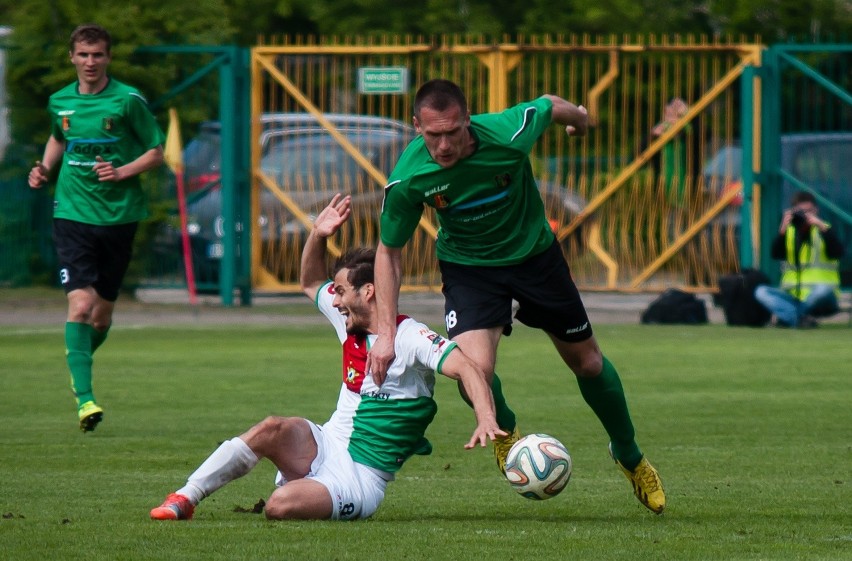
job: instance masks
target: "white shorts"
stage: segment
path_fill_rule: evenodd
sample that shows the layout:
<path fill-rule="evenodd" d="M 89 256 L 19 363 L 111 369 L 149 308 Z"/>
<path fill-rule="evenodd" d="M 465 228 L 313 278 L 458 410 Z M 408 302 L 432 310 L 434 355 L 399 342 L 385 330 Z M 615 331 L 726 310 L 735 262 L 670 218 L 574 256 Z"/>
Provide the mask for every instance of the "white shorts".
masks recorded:
<path fill-rule="evenodd" d="M 383 499 L 388 481 L 394 479 L 392 474 L 379 471 L 353 461 L 348 451 L 348 441 L 322 432 L 321 428 L 311 421 L 307 421 L 317 444 L 317 454 L 306 477 L 324 485 L 330 493 L 333 503 L 331 520 L 351 520 L 368 517 L 375 513 Z M 278 471 L 275 482 L 278 487 L 288 482 Z"/>

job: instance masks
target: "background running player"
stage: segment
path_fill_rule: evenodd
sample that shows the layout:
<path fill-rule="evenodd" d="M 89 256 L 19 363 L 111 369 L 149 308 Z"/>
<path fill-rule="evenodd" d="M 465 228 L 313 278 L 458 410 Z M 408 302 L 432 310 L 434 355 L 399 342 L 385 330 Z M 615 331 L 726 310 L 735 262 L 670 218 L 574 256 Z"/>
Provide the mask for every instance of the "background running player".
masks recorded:
<path fill-rule="evenodd" d="M 79 427 L 84 432 L 93 431 L 103 417 L 103 410 L 96 402 L 92 387 L 93 354 L 104 341 L 111 326 L 114 307 L 131 258 L 133 241 L 138 223 L 148 215 L 139 175 L 162 164 L 164 135 L 139 91 L 107 75 L 107 68 L 111 60 L 111 37 L 103 27 L 86 23 L 76 28 L 70 36 L 70 60 L 76 69 L 77 80 L 52 95 L 48 106 L 51 122 L 51 132 L 42 158 L 30 171 L 28 181 L 31 188 L 40 188 L 58 173 L 54 204 L 53 240 L 57 251 L 60 281 L 67 295 L 68 309 L 65 327 L 66 358 L 77 403 Z"/>

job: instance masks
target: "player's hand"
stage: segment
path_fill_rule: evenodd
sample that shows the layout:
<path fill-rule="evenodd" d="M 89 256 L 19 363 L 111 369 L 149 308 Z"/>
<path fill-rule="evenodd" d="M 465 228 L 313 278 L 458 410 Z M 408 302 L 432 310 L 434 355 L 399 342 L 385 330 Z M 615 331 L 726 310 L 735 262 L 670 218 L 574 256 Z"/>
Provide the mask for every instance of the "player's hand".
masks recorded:
<path fill-rule="evenodd" d="M 497 436 L 507 436 L 506 432 L 500 429 L 495 420 L 492 419 L 490 422 L 480 423 L 477 426 L 470 440 L 464 446 L 465 449 L 473 449 L 478 443 L 480 447 L 484 447 L 488 444 L 488 440 L 494 441 Z"/>
<path fill-rule="evenodd" d="M 381 386 L 386 378 L 389 365 L 391 364 L 395 356 L 393 338 L 386 335 L 379 335 L 371 347 L 367 357 L 366 368 L 366 373 L 372 376 L 374 382 L 377 386 Z"/>
<path fill-rule="evenodd" d="M 94 171 L 97 175 L 100 182 L 116 182 L 122 179 L 119 169 L 114 167 L 112 162 L 106 161 L 100 156 L 95 157 L 96 162 L 93 168 Z"/>
<path fill-rule="evenodd" d="M 566 133 L 570 136 L 584 136 L 588 129 L 588 110 L 583 106 L 581 105 L 576 107 L 576 111 L 574 113 L 574 123 L 565 127 Z"/>
<path fill-rule="evenodd" d="M 28 183 L 31 188 L 38 189 L 48 182 L 49 178 L 49 172 L 48 168 L 44 166 L 40 160 L 36 160 L 34 167 L 31 170 L 28 176 Z"/>
<path fill-rule="evenodd" d="M 338 193 L 333 196 L 333 197 L 328 205 L 320 213 L 315 219 L 313 227 L 316 234 L 323 238 L 331 236 L 336 233 L 349 217 L 351 213 L 351 196 L 347 195 L 345 197 Z"/>

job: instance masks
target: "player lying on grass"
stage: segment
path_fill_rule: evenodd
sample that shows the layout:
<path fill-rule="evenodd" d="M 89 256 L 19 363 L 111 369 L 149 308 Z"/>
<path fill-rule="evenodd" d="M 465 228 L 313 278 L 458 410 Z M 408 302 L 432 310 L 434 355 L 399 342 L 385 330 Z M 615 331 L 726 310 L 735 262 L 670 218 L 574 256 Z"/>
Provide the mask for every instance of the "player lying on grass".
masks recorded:
<path fill-rule="evenodd" d="M 248 473 L 263 458 L 269 458 L 279 470 L 276 480 L 278 486 L 264 506 L 269 519 L 322 519 L 347 520 L 371 517 L 383 499 L 387 484 L 410 455 L 431 453 L 431 445 L 423 436 L 437 409 L 433 396 L 435 371 L 461 382 L 472 398 L 477 425 L 465 448 L 484 445 L 503 433 L 497 425 L 492 397 L 483 372 L 452 343 L 411 318 L 399 315 L 395 349 L 396 356 L 381 387 L 365 375 L 366 353 L 376 333 L 376 305 L 373 281 L 374 250 L 358 248 L 343 255 L 334 267 L 333 281 L 326 280 L 326 239 L 336 233 L 351 214 L 351 198 L 336 195 L 316 219 L 303 251 L 300 280 L 303 290 L 333 325 L 343 346 L 343 381 L 336 410 L 323 426 L 298 417 L 268 417 L 240 436 L 224 442 L 189 478 L 185 486 L 167 497 L 164 503 L 149 513 L 156 520 L 191 519 L 195 505 L 225 484 Z"/>

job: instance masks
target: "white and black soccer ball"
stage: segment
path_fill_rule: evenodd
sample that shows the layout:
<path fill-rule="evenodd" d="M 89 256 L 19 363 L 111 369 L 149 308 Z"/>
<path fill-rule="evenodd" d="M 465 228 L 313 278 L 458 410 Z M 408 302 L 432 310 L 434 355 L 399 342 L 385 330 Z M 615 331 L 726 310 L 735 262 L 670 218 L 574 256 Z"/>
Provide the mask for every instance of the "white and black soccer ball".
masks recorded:
<path fill-rule="evenodd" d="M 530 434 L 522 438 L 513 445 L 507 456 L 505 474 L 513 489 L 526 498 L 536 500 L 543 500 L 551 498 L 559 494 L 569 482 L 572 471 L 572 459 L 566 447 L 558 439 L 546 434 Z"/>

